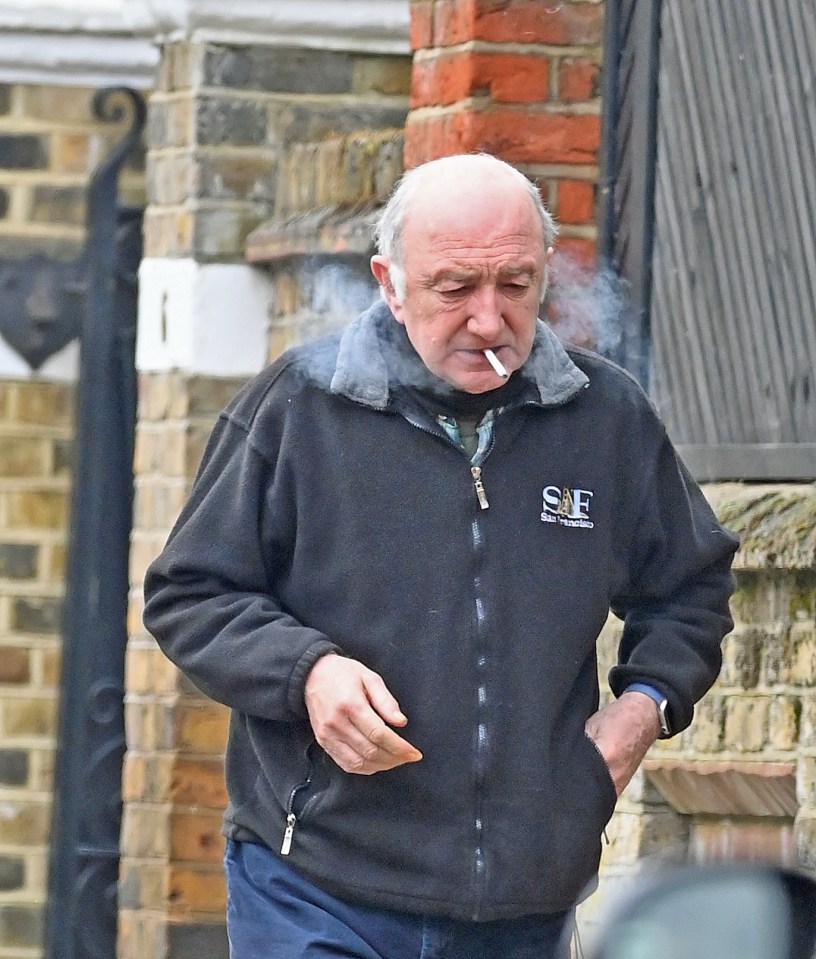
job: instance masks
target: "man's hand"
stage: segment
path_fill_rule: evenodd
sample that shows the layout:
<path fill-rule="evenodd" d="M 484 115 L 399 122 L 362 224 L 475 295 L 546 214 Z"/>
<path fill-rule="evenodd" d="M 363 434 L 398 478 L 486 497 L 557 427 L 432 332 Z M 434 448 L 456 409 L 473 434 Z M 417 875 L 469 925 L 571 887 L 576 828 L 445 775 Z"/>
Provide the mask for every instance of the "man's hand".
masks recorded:
<path fill-rule="evenodd" d="M 659 736 L 660 725 L 655 702 L 645 694 L 633 691 L 624 693 L 617 699 L 590 716 L 585 725 L 586 733 L 597 745 L 607 764 L 619 797 L 639 766 L 649 748 Z"/>
<path fill-rule="evenodd" d="M 310 721 L 317 741 L 333 760 L 346 772 L 368 775 L 422 759 L 422 754 L 389 726 L 406 726 L 407 720 L 380 676 L 357 661 L 333 653 L 319 658 L 306 678 L 304 697 Z"/>

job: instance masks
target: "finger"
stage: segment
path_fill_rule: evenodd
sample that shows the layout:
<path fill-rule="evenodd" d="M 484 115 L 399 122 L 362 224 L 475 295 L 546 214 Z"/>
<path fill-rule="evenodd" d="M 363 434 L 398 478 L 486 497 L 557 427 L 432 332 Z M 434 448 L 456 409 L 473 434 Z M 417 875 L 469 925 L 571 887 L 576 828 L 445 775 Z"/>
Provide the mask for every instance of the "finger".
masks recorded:
<path fill-rule="evenodd" d="M 403 762 L 417 761 L 422 758 L 422 753 L 408 741 L 384 724 L 379 724 L 364 733 L 368 741 L 375 749 Z"/>
<path fill-rule="evenodd" d="M 329 755 L 343 770 L 350 773 L 369 774 L 394 768 L 408 761 L 415 761 L 383 750 L 373 745 L 357 732 L 354 742 L 343 740 L 334 740 L 323 745 Z"/>
<path fill-rule="evenodd" d="M 369 670 L 363 678 L 363 684 L 368 700 L 372 707 L 386 723 L 390 725 L 403 726 L 407 724 L 407 718 L 401 710 L 395 697 L 391 694 L 382 678 L 376 673 Z"/>

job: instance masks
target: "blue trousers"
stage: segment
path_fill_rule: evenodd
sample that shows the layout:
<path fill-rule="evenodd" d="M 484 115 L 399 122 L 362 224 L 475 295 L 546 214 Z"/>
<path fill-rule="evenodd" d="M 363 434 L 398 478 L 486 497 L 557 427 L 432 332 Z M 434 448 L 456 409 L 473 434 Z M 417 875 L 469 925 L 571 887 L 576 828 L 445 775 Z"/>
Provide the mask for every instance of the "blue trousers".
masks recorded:
<path fill-rule="evenodd" d="M 258 844 L 228 842 L 225 858 L 228 897 L 227 922 L 231 959 L 562 959 L 568 954 L 562 943 L 567 925 L 571 927 L 572 913 L 478 923 L 411 914 L 350 904 L 327 894 L 302 877 L 277 854 Z"/>

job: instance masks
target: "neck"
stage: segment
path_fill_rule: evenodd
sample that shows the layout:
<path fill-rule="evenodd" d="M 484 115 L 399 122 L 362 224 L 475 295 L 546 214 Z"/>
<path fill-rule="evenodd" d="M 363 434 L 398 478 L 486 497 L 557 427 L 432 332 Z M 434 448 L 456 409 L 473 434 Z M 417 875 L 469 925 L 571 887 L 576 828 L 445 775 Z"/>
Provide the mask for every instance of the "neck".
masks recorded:
<path fill-rule="evenodd" d="M 517 396 L 523 388 L 523 378 L 516 373 L 496 389 L 480 393 L 469 393 L 457 389 L 431 372 L 425 365 L 411 343 L 402 325 L 393 321 L 386 326 L 385 347 L 386 360 L 390 370 L 402 386 L 412 391 L 431 412 L 480 419 L 490 410 L 505 405 Z"/>

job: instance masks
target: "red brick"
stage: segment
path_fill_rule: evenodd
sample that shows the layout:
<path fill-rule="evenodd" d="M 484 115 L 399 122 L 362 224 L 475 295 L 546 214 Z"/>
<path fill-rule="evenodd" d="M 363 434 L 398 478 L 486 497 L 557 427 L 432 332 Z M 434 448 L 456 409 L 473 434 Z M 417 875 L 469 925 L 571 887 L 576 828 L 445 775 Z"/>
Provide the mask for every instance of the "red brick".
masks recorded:
<path fill-rule="evenodd" d="M 474 20 L 473 0 L 437 0 L 433 7 L 433 43 L 437 46 L 448 46 L 468 41 L 473 39 Z"/>
<path fill-rule="evenodd" d="M 559 74 L 559 99 L 564 103 L 583 102 L 593 99 L 599 95 L 598 85 L 600 73 L 598 65 L 589 59 L 581 58 L 565 58 L 561 63 Z"/>
<path fill-rule="evenodd" d="M 434 0 L 411 0 L 410 9 L 409 41 L 412 50 L 417 50 L 433 46 L 433 14 Z"/>
<path fill-rule="evenodd" d="M 513 164 L 548 163 L 596 163 L 600 141 L 600 118 L 594 114 L 577 116 L 536 114 L 512 110 L 491 112 L 464 111 L 422 119 L 409 115 L 405 131 L 405 166 L 412 166 L 436 157 L 479 150 L 498 156 Z"/>
<path fill-rule="evenodd" d="M 595 241 L 586 238 L 561 236 L 556 241 L 556 257 L 561 256 L 569 258 L 579 265 L 588 269 L 594 267 L 597 251 Z"/>
<path fill-rule="evenodd" d="M 560 180 L 558 187 L 558 204 L 556 214 L 560 223 L 579 224 L 593 223 L 595 219 L 595 199 L 594 184 L 585 181 L 571 180 Z"/>
<path fill-rule="evenodd" d="M 466 42 L 474 39 L 495 42 L 522 43 L 543 43 L 557 45 L 597 45 L 602 42 L 603 26 L 603 5 L 593 3 L 554 3 L 550 0 L 438 0 L 435 10 L 433 39 L 436 45 L 443 46 Z"/>
<path fill-rule="evenodd" d="M 549 61 L 542 56 L 513 53 L 475 53 L 471 51 L 443 53 L 434 58 L 414 63 L 412 82 L 411 108 L 433 105 L 448 105 L 469 97 L 488 94 L 497 103 L 538 103 L 546 99 L 549 83 Z"/>

